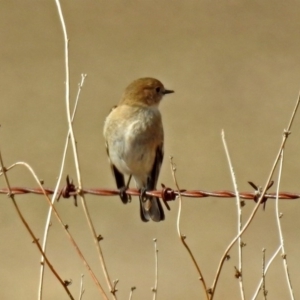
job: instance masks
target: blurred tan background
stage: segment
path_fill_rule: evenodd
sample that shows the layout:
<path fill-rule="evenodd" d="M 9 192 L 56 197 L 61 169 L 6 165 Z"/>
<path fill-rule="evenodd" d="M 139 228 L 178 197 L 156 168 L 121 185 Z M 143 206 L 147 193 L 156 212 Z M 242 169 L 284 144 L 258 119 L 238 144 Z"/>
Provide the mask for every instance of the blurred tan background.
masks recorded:
<path fill-rule="evenodd" d="M 176 1 L 61 1 L 70 40 L 71 98 L 74 103 L 81 72 L 88 74 L 81 96 L 74 126 L 78 147 L 84 187 L 114 187 L 114 181 L 108 165 L 102 134 L 103 122 L 111 107 L 118 102 L 124 88 L 134 79 L 145 76 L 156 77 L 176 93 L 165 98 L 161 106 L 165 130 L 165 158 L 159 182 L 174 188 L 168 156 L 173 155 L 177 168 L 177 176 L 181 188 L 210 190 L 233 189 L 221 139 L 221 129 L 225 132 L 240 191 L 252 191 L 247 181 L 252 179 L 258 186 L 265 183 L 296 101 L 300 84 L 300 1 Z M 64 96 L 64 66 L 62 30 L 54 1 L 1 1 L 0 18 L 1 103 L 0 116 L 1 149 L 6 167 L 17 161 L 27 161 L 45 182 L 45 187 L 54 187 L 59 170 L 67 129 Z M 111 278 L 120 280 L 118 287 L 118 299 L 128 299 L 131 286 L 137 286 L 133 299 L 151 299 L 154 282 L 154 252 L 152 239 L 157 237 L 159 252 L 159 284 L 158 299 L 204 299 L 202 289 L 188 254 L 179 241 L 176 231 L 177 202 L 171 203 L 171 211 L 166 213 L 166 220 L 158 224 L 151 222 L 145 224 L 140 221 L 137 197 L 125 207 L 117 197 L 99 197 L 87 196 L 87 200 L 97 232 L 105 237 L 101 243 Z M 237 221 L 235 199 L 183 199 L 182 230 L 203 272 L 208 286 L 211 286 L 221 254 L 236 233 Z M 38 283 L 40 255 L 20 221 L 9 199 L 2 194 L 0 204 L 0 299 L 36 299 Z M 270 200 L 264 213 L 261 208 L 242 240 L 248 245 L 244 248 L 244 278 L 246 299 L 250 299 L 258 283 L 261 273 L 262 248 L 266 248 L 267 260 L 278 247 L 279 241 L 275 218 L 274 201 Z M 53 217 L 47 252 L 53 265 L 64 279 L 72 279 L 71 291 L 77 298 L 81 274 L 85 274 L 84 285 L 86 290 L 83 299 L 101 299 L 87 272 L 57 221 Z M 300 238 L 300 202 L 296 201 L 280 201 L 280 209 L 284 214 L 282 222 L 289 267 L 296 299 L 300 297 L 299 279 Z M 62 199 L 56 206 L 94 270 L 105 287 L 95 248 L 80 205 L 76 209 L 71 201 Z M 300 192 L 300 118 L 298 114 L 287 144 L 281 190 Z M 18 203 L 37 236 L 42 238 L 48 205 L 42 196 L 17 196 Z M 230 253 L 232 259 L 225 263 L 215 299 L 240 299 L 238 282 L 234 277 L 234 266 L 238 266 L 236 246 Z M 271 266 L 266 281 L 269 299 L 290 299 L 280 257 Z M 69 299 L 62 288 L 47 268 L 44 289 L 44 299 Z M 8 173 L 12 186 L 36 186 L 28 172 L 20 167 Z M 68 174 L 75 179 L 72 151 L 69 151 L 64 177 Z M 245 220 L 255 205 L 248 201 L 242 212 Z M 0 186 L 6 187 L 2 177 Z"/>

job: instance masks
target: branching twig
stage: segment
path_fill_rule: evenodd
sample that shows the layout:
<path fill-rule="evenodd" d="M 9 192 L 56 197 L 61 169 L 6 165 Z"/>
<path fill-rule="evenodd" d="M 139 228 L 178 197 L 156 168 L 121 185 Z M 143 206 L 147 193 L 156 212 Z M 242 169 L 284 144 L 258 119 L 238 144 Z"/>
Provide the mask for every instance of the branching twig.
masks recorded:
<path fill-rule="evenodd" d="M 281 220 L 282 215 L 279 211 L 279 197 L 278 197 L 281 179 L 282 171 L 284 156 L 284 148 L 281 153 L 281 158 L 279 167 L 278 178 L 278 182 L 276 190 L 277 195 L 275 208 L 277 225 L 278 229 L 279 236 L 281 248 L 281 256 L 283 260 L 283 264 L 286 278 L 291 299 L 294 300 L 294 296 L 291 281 L 291 277 L 290 279 L 289 272 L 287 262 L 287 257 L 285 249 L 283 236 L 281 224 L 280 218 Z"/>
<path fill-rule="evenodd" d="M 61 166 L 60 169 L 59 174 L 55 188 L 52 198 L 51 203 L 54 205 L 55 200 L 57 197 L 61 180 L 62 178 L 65 161 L 68 147 L 70 132 L 69 130 L 65 143 L 65 145 L 63 153 Z M 52 213 L 52 206 L 50 206 L 48 211 L 44 232 L 42 247 L 44 252 L 46 251 L 47 239 L 50 226 L 50 224 Z M 74 108 L 72 118 L 72 122 L 73 122 L 77 109 L 80 93 L 83 86 L 86 75 L 82 73 L 81 78 L 81 82 L 80 82 Z M 41 266 L 40 272 L 39 293 L 39 299 L 42 299 L 42 293 L 44 274 L 44 264 L 42 263 Z M 41 261 L 43 262 L 43 258 L 42 256 Z"/>
<path fill-rule="evenodd" d="M 282 141 L 277 155 L 274 162 L 267 180 L 260 197 L 256 205 L 247 221 L 241 231 L 230 243 L 224 253 L 228 253 L 232 247 L 236 242 L 240 236 L 244 233 L 249 226 L 257 212 L 260 205 L 264 197 L 277 165 L 281 154 L 281 152 L 284 147 L 288 137 L 290 133 L 291 127 L 295 117 L 300 101 L 300 95 L 299 93 L 297 101 L 290 120 L 287 128 L 284 132 Z M 211 300 L 212 300 L 215 294 L 216 283 L 218 282 L 218 278 L 219 278 L 222 267 L 227 256 L 223 256 L 220 261 L 219 264 L 214 281 L 212 288 L 212 295 Z"/>
<path fill-rule="evenodd" d="M 240 235 L 240 233 L 242 226 L 242 217 L 241 202 L 238 189 L 234 171 L 233 168 L 231 160 L 226 141 L 225 136 L 224 130 L 222 130 L 222 139 L 229 167 L 236 196 L 237 212 L 238 217 L 237 220 L 238 235 Z M 241 236 L 239 236 L 238 241 L 238 254 L 239 262 L 238 271 L 238 275 L 237 277 L 239 281 L 241 298 L 243 300 L 245 299 L 244 289 L 243 282 L 242 261 L 242 250 L 245 244 L 242 241 Z M 229 254 L 228 253 L 224 253 L 225 257 Z"/>
<path fill-rule="evenodd" d="M 79 256 L 81 258 L 85 265 L 88 271 L 96 285 L 102 295 L 106 300 L 108 299 L 106 295 L 105 294 L 103 289 L 91 268 L 82 253 L 70 232 L 68 231 L 69 226 L 66 224 L 64 224 L 58 212 L 55 207 L 52 203 L 46 192 L 43 188 L 43 187 L 34 171 L 31 167 L 31 166 L 24 162 L 16 162 L 14 165 L 15 167 L 20 166 L 22 166 L 26 168 L 31 174 L 39 186 L 44 192 L 44 194 L 47 200 L 49 205 L 51 206 L 55 216 L 61 225 L 64 229 L 70 241 L 73 245 Z"/>
<path fill-rule="evenodd" d="M 58 274 L 54 268 L 51 264 L 43 250 L 39 242 L 39 240 L 34 234 L 32 230 L 22 214 L 15 200 L 14 195 L 13 196 L 10 192 L 8 195 L 12 201 L 15 208 L 23 224 L 31 236 L 38 249 L 42 255 L 47 265 L 58 280 L 61 284 L 71 299 L 74 300 L 74 298 L 68 288 L 64 281 Z M 1 167 L 5 180 L 7 186 L 10 191 L 10 184 L 6 173 L 7 171 L 4 166 L 4 164 L 2 158 L 1 151 L 0 154 L 0 163 Z"/>
<path fill-rule="evenodd" d="M 179 204 L 177 220 L 177 232 L 181 241 L 188 252 L 198 273 L 199 277 L 199 279 L 202 283 L 206 299 L 209 300 L 209 292 L 207 289 L 206 285 L 205 280 L 193 254 L 186 242 L 185 240 L 186 238 L 187 237 L 181 234 L 180 225 L 181 210 L 182 204 L 182 199 L 181 194 L 177 180 L 175 175 L 176 169 L 174 162 L 173 164 L 173 159 L 174 158 L 170 157 L 171 170 L 173 179 L 176 187 L 178 191 L 178 196 Z"/>
<path fill-rule="evenodd" d="M 154 244 L 155 258 L 155 283 L 153 289 L 152 287 L 153 295 L 153 300 L 156 300 L 157 295 L 158 281 L 158 253 L 157 244 L 157 240 L 155 237 L 153 240 Z"/>
<path fill-rule="evenodd" d="M 65 65 L 66 79 L 65 83 L 66 87 L 66 93 L 65 95 L 68 125 L 70 134 L 72 147 L 73 151 L 74 159 L 78 183 L 79 193 L 82 188 L 82 181 L 79 163 L 77 148 L 75 137 L 73 130 L 71 117 L 70 110 L 69 87 L 69 68 L 68 45 L 68 41 L 67 32 L 65 24 L 64 19 L 59 0 L 56 0 L 56 4 L 58 9 L 59 16 L 62 26 L 65 45 Z M 97 234 L 91 219 L 84 195 L 80 193 L 81 201 L 84 213 L 90 229 L 91 230 L 98 253 L 103 272 L 108 286 L 113 297 L 116 300 L 116 291 L 113 287 L 113 285 L 110 279 L 104 259 L 104 257 L 100 245 L 98 238 L 98 234 Z"/>
<path fill-rule="evenodd" d="M 270 259 L 268 263 L 265 266 L 264 271 L 264 275 L 265 277 L 270 266 L 278 254 L 281 248 L 281 246 L 278 247 L 278 248 Z M 261 289 L 263 282 L 263 276 L 260 280 L 260 281 L 256 290 L 253 297 L 252 296 L 252 300 L 255 300 L 257 298 L 258 294 Z"/>
<path fill-rule="evenodd" d="M 262 284 L 263 296 L 265 300 L 267 300 L 267 291 L 265 287 L 265 254 L 266 250 L 265 248 L 261 251 L 263 252 L 262 263 Z"/>

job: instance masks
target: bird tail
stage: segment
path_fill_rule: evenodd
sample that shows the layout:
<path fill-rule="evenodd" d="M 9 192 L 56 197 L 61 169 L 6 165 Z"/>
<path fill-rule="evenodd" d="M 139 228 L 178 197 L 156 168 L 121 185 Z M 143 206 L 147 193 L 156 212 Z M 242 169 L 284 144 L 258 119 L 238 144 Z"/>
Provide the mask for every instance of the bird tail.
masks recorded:
<path fill-rule="evenodd" d="M 141 196 L 140 197 L 140 214 L 142 221 L 147 222 L 151 219 L 156 222 L 159 222 L 164 220 L 165 219 L 165 215 L 161 204 L 159 198 L 151 196 L 147 196 L 143 195 Z"/>

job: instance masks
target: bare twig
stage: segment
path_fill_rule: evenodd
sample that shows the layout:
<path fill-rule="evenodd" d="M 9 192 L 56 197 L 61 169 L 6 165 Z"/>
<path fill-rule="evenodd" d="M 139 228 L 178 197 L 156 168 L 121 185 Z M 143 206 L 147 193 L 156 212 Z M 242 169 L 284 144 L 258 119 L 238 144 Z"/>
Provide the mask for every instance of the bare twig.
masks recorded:
<path fill-rule="evenodd" d="M 264 197 L 270 182 L 273 176 L 274 172 L 279 160 L 281 153 L 281 152 L 285 145 L 288 137 L 290 133 L 291 127 L 295 117 L 300 101 L 300 95 L 299 93 L 297 101 L 290 120 L 287 128 L 284 132 L 282 141 L 277 155 L 274 162 L 267 180 L 260 197 L 257 203 L 250 216 L 243 227 L 240 232 L 230 243 L 224 253 L 228 253 L 232 247 L 238 239 L 246 230 L 249 226 L 257 212 L 260 205 Z M 212 295 L 211 300 L 212 300 L 215 294 L 216 283 L 217 283 L 222 267 L 226 258 L 227 257 L 223 256 L 220 261 L 217 270 L 216 274 L 212 288 Z"/>
<path fill-rule="evenodd" d="M 265 265 L 264 272 L 264 277 L 261 278 L 257 288 L 255 292 L 253 298 L 252 296 L 252 300 L 255 300 L 257 297 L 259 293 L 259 292 L 261 289 L 263 282 L 264 279 L 263 279 L 266 275 L 269 268 L 274 260 L 278 254 L 281 248 L 281 244 L 274 253 L 272 257 L 270 258 L 269 262 Z"/>
<path fill-rule="evenodd" d="M 240 235 L 240 233 L 242 226 L 242 215 L 241 202 L 238 189 L 234 171 L 231 160 L 229 152 L 226 141 L 225 136 L 224 130 L 222 130 L 222 139 L 227 159 L 233 184 L 234 190 L 236 195 L 237 213 L 238 216 L 237 221 L 238 235 Z M 242 241 L 241 236 L 239 236 L 238 241 L 238 257 L 239 259 L 238 264 L 239 262 L 238 269 L 238 275 L 237 277 L 239 281 L 241 298 L 243 300 L 245 299 L 244 287 L 243 282 L 242 261 L 242 254 L 243 254 L 242 250 L 245 244 Z M 225 252 L 224 256 L 226 257 L 229 254 Z"/>
<path fill-rule="evenodd" d="M 85 290 L 83 286 L 83 280 L 84 276 L 82 273 L 81 277 L 80 286 L 79 296 L 79 300 L 82 300 L 83 299 L 83 295 L 85 291 Z"/>
<path fill-rule="evenodd" d="M 153 296 L 153 300 L 156 300 L 157 295 L 158 281 L 158 253 L 157 244 L 157 240 L 155 237 L 153 240 L 154 244 L 155 258 L 155 283 L 153 289 L 152 287 Z"/>
<path fill-rule="evenodd" d="M 77 177 L 80 196 L 83 209 L 84 213 L 90 229 L 91 230 L 98 253 L 103 272 L 108 286 L 113 297 L 116 300 L 116 292 L 110 279 L 100 244 L 98 238 L 98 234 L 97 234 L 91 219 L 84 195 L 80 192 L 82 188 L 82 181 L 79 163 L 77 148 L 75 137 L 73 130 L 71 117 L 70 110 L 69 87 L 69 68 L 68 45 L 68 41 L 67 32 L 64 19 L 59 0 L 56 0 L 56 4 L 58 9 L 59 16 L 62 26 L 65 45 L 65 66 L 66 78 L 65 82 L 66 88 L 65 96 L 66 104 L 67 117 L 72 146 Z"/>
<path fill-rule="evenodd" d="M 133 293 L 136 288 L 137 287 L 131 287 L 131 290 L 129 296 L 129 300 L 132 300 Z"/>
<path fill-rule="evenodd" d="M 47 265 L 58 280 L 61 284 L 65 290 L 69 297 L 69 298 L 73 300 L 74 298 L 68 288 L 64 281 L 58 274 L 48 259 L 41 246 L 39 242 L 39 239 L 35 236 L 33 232 L 20 210 L 16 202 L 13 194 L 9 193 L 8 195 L 12 201 L 13 204 L 23 224 L 31 236 L 38 249 L 42 255 Z M 0 163 L 1 167 L 5 180 L 8 190 L 10 190 L 10 185 L 7 174 L 6 175 L 7 170 L 5 169 L 4 164 L 2 158 L 1 151 L 0 153 Z"/>
<path fill-rule="evenodd" d="M 265 300 L 267 300 L 267 291 L 265 287 L 265 254 L 266 250 L 265 248 L 261 251 L 263 252 L 262 263 L 262 284 L 263 296 Z"/>
<path fill-rule="evenodd" d="M 103 289 L 95 275 L 78 246 L 68 229 L 70 227 L 66 224 L 64 224 L 58 212 L 55 207 L 52 203 L 46 192 L 43 188 L 43 187 L 34 171 L 31 167 L 31 166 L 24 162 L 16 162 L 14 165 L 15 167 L 20 166 L 22 166 L 26 168 L 31 174 L 39 186 L 44 192 L 44 194 L 47 200 L 49 205 L 51 206 L 55 216 L 61 225 L 64 229 L 70 241 L 74 247 L 80 258 L 81 258 L 85 265 L 88 271 L 100 292 L 104 298 L 104 299 L 108 299 Z"/>
<path fill-rule="evenodd" d="M 208 300 L 210 299 L 209 295 L 209 291 L 207 289 L 206 285 L 205 280 L 193 254 L 186 242 L 186 240 L 185 242 L 186 236 L 181 234 L 180 226 L 180 222 L 182 205 L 182 199 L 181 194 L 177 180 L 175 173 L 176 171 L 176 167 L 174 163 L 173 164 L 173 159 L 174 158 L 170 157 L 171 170 L 173 179 L 176 187 L 178 191 L 179 206 L 178 210 L 177 223 L 177 232 L 180 239 L 182 243 L 187 250 L 199 275 L 199 279 L 202 283 L 202 284 L 206 299 Z"/>
<path fill-rule="evenodd" d="M 68 131 L 68 134 L 65 143 L 64 151 L 63 152 L 62 161 L 60 169 L 59 174 L 51 202 L 54 205 L 55 200 L 57 197 L 61 180 L 62 178 L 63 172 L 69 141 L 70 131 Z M 49 208 L 46 220 L 43 239 L 42 247 L 44 252 L 46 251 L 47 239 L 50 226 L 50 224 L 52 213 L 52 206 L 49 206 Z M 72 122 L 73 122 L 77 109 L 80 93 L 83 86 L 86 75 L 82 73 L 81 77 L 81 81 L 79 84 L 79 86 L 74 108 L 72 118 Z M 40 272 L 39 291 L 39 299 L 42 299 L 42 292 L 44 276 L 44 264 L 42 263 L 41 266 Z M 42 256 L 41 261 L 43 262 L 43 258 Z"/>
<path fill-rule="evenodd" d="M 283 264 L 286 278 L 291 299 L 294 300 L 293 287 L 292 289 L 291 279 L 289 273 L 287 261 L 287 257 L 285 249 L 284 242 L 283 234 L 281 224 L 281 219 L 282 215 L 279 211 L 279 202 L 278 197 L 281 179 L 282 171 L 284 156 L 284 148 L 281 153 L 281 157 L 280 162 L 278 176 L 278 182 L 276 190 L 277 196 L 275 208 L 276 218 L 280 243 L 281 247 L 281 256 L 283 260 Z"/>

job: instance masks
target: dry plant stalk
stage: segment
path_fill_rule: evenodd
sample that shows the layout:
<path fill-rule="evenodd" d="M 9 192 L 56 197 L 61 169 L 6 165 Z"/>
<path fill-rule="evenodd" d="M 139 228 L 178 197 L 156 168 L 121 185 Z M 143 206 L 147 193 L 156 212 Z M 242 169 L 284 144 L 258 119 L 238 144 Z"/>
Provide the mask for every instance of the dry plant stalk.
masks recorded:
<path fill-rule="evenodd" d="M 158 281 L 158 253 L 157 244 L 157 240 L 155 237 L 153 240 L 154 244 L 155 258 L 155 283 L 153 289 L 152 287 L 153 296 L 153 300 L 156 300 L 157 295 Z"/>
<path fill-rule="evenodd" d="M 55 202 L 55 201 L 57 197 L 59 188 L 61 181 L 63 173 L 67 151 L 69 142 L 70 131 L 69 130 L 66 140 L 63 153 L 61 167 L 59 173 L 59 174 L 51 202 L 53 206 Z M 46 252 L 47 240 L 50 227 L 51 218 L 52 214 L 52 206 L 50 206 L 48 212 L 45 224 L 44 234 L 43 239 L 42 248 L 44 252 Z M 86 74 L 82 74 L 81 77 L 81 81 L 78 86 L 78 91 L 72 116 L 72 122 L 73 122 L 77 109 L 80 93 L 84 83 L 85 77 L 86 79 Z M 44 277 L 44 272 L 45 268 L 43 263 L 44 259 L 42 255 L 41 260 L 40 279 L 39 286 L 39 290 L 38 294 L 40 300 L 42 297 L 42 293 Z"/>
<path fill-rule="evenodd" d="M 265 254 L 266 250 L 265 248 L 261 251 L 263 252 L 262 263 L 262 284 L 263 296 L 265 300 L 267 300 L 267 291 L 265 287 Z"/>
<path fill-rule="evenodd" d="M 67 36 L 67 32 L 65 23 L 64 18 L 59 0 L 56 0 L 56 3 L 61 24 L 63 32 L 64 42 L 65 66 L 66 79 L 65 82 L 65 97 L 67 114 L 68 124 L 73 152 L 77 178 L 78 182 L 79 196 L 80 196 L 83 209 L 86 219 L 93 236 L 96 248 L 97 248 L 98 254 L 104 275 L 108 286 L 112 295 L 115 300 L 117 299 L 116 294 L 115 284 L 112 283 L 110 278 L 108 272 L 102 251 L 99 241 L 99 235 L 97 234 L 92 221 L 90 215 L 86 202 L 85 196 L 81 193 L 82 185 L 82 181 L 79 163 L 78 153 L 72 123 L 70 111 L 69 83 L 69 66 L 68 43 L 69 40 Z M 106 299 L 108 299 L 103 289 L 102 296 Z"/>
<path fill-rule="evenodd" d="M 300 94 L 299 92 L 298 97 L 298 98 L 287 128 L 284 132 L 282 141 L 277 155 L 274 162 L 267 180 L 265 185 L 262 191 L 258 201 L 252 212 L 250 216 L 243 227 L 240 232 L 230 243 L 226 249 L 219 263 L 215 277 L 212 287 L 212 291 L 211 300 L 212 300 L 215 294 L 215 291 L 218 280 L 224 263 L 226 259 L 228 253 L 233 246 L 239 238 L 246 230 L 249 226 L 254 218 L 262 201 L 263 200 L 270 182 L 272 178 L 281 155 L 281 153 L 286 143 L 288 137 L 297 111 L 299 106 L 300 100 Z"/>
<path fill-rule="evenodd" d="M 181 234 L 180 225 L 181 214 L 182 200 L 181 194 L 177 180 L 175 173 L 176 171 L 176 167 L 174 163 L 173 164 L 173 159 L 174 158 L 170 157 L 170 161 L 172 176 L 176 187 L 178 191 L 178 196 L 179 204 L 177 220 L 177 232 L 180 239 L 182 243 L 187 250 L 199 275 L 199 279 L 202 283 L 202 284 L 206 299 L 209 300 L 210 298 L 209 294 L 211 290 L 208 290 L 206 285 L 205 280 L 193 254 L 191 250 L 187 244 L 185 240 L 186 238 L 187 237 Z"/>
<path fill-rule="evenodd" d="M 269 261 L 265 266 L 264 270 L 264 276 L 263 275 L 262 278 L 261 278 L 257 288 L 255 292 L 253 298 L 252 296 L 252 300 L 255 300 L 257 297 L 262 286 L 264 278 L 265 275 L 266 276 L 268 270 L 270 266 L 278 254 L 281 248 L 281 246 L 279 246 L 272 256 Z"/>
<path fill-rule="evenodd" d="M 83 295 L 85 291 L 85 290 L 83 286 L 83 280 L 84 276 L 82 273 L 81 277 L 80 286 L 79 296 L 79 300 L 82 300 L 83 299 Z"/>
<path fill-rule="evenodd" d="M 72 295 L 68 288 L 68 286 L 65 282 L 58 274 L 48 259 L 39 242 L 39 240 L 34 234 L 32 230 L 27 222 L 24 217 L 15 200 L 14 195 L 10 192 L 9 192 L 8 196 L 10 197 L 17 212 L 23 224 L 33 239 L 33 241 L 37 246 L 44 259 L 44 260 L 52 272 L 61 284 L 70 298 L 71 300 L 75 299 Z M 6 175 L 7 170 L 5 169 L 4 164 L 2 158 L 1 151 L 0 154 L 0 160 L 1 170 L 4 176 L 5 181 L 8 189 L 10 191 L 10 185 L 7 174 Z M 47 197 L 46 194 L 45 192 L 45 196 Z M 39 183 L 41 186 L 40 182 Z"/>
<path fill-rule="evenodd" d="M 15 162 L 13 166 L 15 167 L 19 166 L 23 166 L 30 172 L 32 176 L 39 186 L 43 191 L 44 195 L 46 198 L 48 203 L 52 208 L 54 214 L 66 233 L 70 241 L 77 252 L 79 256 L 82 260 L 92 278 L 100 292 L 104 290 L 103 289 L 91 268 L 85 258 L 83 254 L 68 229 L 69 226 L 63 222 L 58 212 L 55 207 L 52 203 L 49 197 L 43 187 L 34 171 L 31 167 L 31 166 L 24 162 Z M 10 169 L 12 169 L 11 165 Z"/>
<path fill-rule="evenodd" d="M 281 256 L 283 260 L 283 265 L 287 282 L 290 295 L 291 299 L 294 300 L 294 296 L 290 277 L 288 269 L 287 261 L 287 257 L 284 245 L 283 232 L 282 233 L 281 220 L 280 222 L 282 215 L 279 211 L 279 191 L 281 179 L 282 171 L 284 156 L 284 150 L 283 148 L 281 154 L 280 159 L 280 163 L 278 175 L 278 182 L 276 192 L 276 201 L 275 208 L 276 218 L 278 230 L 281 252 Z"/>
<path fill-rule="evenodd" d="M 233 184 L 236 196 L 237 212 L 238 218 L 237 216 L 238 225 L 237 223 L 238 234 L 239 236 L 242 227 L 242 215 L 241 202 L 238 189 L 235 175 L 230 156 L 226 141 L 225 136 L 224 130 L 222 130 L 222 139 L 227 159 Z M 241 299 L 244 300 L 245 298 L 244 287 L 243 283 L 242 260 L 242 256 L 243 252 L 242 251 L 244 244 L 242 240 L 240 235 L 238 239 L 238 260 L 239 266 L 238 264 L 238 269 L 236 272 L 239 282 Z"/>
<path fill-rule="evenodd" d="M 132 300 L 134 289 L 135 291 L 136 287 L 131 287 L 131 290 L 129 296 L 129 300 Z"/>

